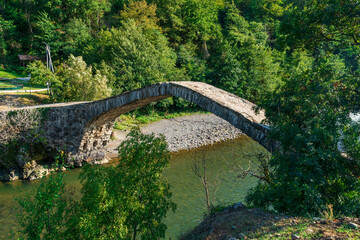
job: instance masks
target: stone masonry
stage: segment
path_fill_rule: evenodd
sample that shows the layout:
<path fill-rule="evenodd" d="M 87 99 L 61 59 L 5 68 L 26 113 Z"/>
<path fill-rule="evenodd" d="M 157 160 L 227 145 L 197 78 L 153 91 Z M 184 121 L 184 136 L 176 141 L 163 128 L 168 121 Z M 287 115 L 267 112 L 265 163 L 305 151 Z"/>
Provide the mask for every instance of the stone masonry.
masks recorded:
<path fill-rule="evenodd" d="M 104 148 L 109 142 L 115 119 L 120 115 L 153 102 L 161 100 L 172 96 L 179 97 L 198 105 L 207 111 L 211 112 L 229 122 L 271 152 L 278 146 L 267 137 L 270 130 L 268 126 L 262 124 L 265 117 L 263 110 L 256 114 L 254 109 L 255 105 L 248 101 L 225 91 L 202 82 L 169 82 L 167 83 L 160 83 L 152 85 L 121 94 L 117 96 L 93 102 L 82 102 L 53 104 L 28 107 L 26 108 L 46 108 L 43 127 L 48 143 L 51 147 L 64 150 L 69 153 L 69 158 L 72 163 L 80 167 L 83 161 L 98 161 L 105 157 Z"/>

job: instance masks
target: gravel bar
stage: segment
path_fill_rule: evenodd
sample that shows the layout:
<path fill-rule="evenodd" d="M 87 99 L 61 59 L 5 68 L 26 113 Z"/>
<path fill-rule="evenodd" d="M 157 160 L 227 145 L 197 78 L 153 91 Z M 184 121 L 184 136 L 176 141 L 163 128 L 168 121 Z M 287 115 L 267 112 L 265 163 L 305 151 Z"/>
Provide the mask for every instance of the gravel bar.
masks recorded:
<path fill-rule="evenodd" d="M 169 151 L 174 152 L 196 148 L 205 145 L 210 145 L 214 143 L 236 138 L 241 136 L 242 132 L 226 121 L 212 114 L 197 114 L 177 118 L 160 120 L 160 121 L 141 127 L 141 131 L 146 134 L 156 133 L 156 135 L 161 134 L 165 136 L 168 146 Z M 109 144 L 108 149 L 109 154 L 116 157 L 117 153 L 115 149 L 120 143 L 126 139 L 127 131 L 117 131 L 115 133 L 116 139 Z"/>

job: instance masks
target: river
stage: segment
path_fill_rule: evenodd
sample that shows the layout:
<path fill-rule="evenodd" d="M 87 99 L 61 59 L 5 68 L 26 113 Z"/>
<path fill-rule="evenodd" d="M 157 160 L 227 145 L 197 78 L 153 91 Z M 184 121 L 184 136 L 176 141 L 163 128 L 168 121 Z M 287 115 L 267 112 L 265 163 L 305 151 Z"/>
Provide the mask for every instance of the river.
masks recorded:
<path fill-rule="evenodd" d="M 249 188 L 256 184 L 256 179 L 252 178 L 239 179 L 233 169 L 235 165 L 247 167 L 250 161 L 256 162 L 253 152 L 265 152 L 266 150 L 246 136 L 241 136 L 240 138 L 199 148 L 195 150 L 187 151 L 183 151 L 172 155 L 172 159 L 168 168 L 164 170 L 163 176 L 170 182 L 173 195 L 173 200 L 177 205 L 177 209 L 175 213 L 169 213 L 165 221 L 168 227 L 166 235 L 166 239 L 176 239 L 182 234 L 191 229 L 201 222 L 203 216 L 206 210 L 206 206 L 203 187 L 199 179 L 191 170 L 194 158 L 200 159 L 204 154 L 206 160 L 207 168 L 207 172 L 210 177 L 209 182 L 212 183 L 217 182 L 218 187 L 216 193 L 216 203 L 227 205 L 243 201 Z M 9 239 L 11 231 L 17 231 L 19 227 L 16 220 L 16 215 L 19 210 L 13 195 L 20 195 L 31 190 L 39 184 L 39 181 L 17 181 L 10 183 L 0 183 L 0 239 Z M 68 172 L 66 178 L 66 183 L 79 191 L 80 185 L 78 178 L 81 169 L 75 169 Z M 114 160 L 111 164 L 117 164 Z"/>

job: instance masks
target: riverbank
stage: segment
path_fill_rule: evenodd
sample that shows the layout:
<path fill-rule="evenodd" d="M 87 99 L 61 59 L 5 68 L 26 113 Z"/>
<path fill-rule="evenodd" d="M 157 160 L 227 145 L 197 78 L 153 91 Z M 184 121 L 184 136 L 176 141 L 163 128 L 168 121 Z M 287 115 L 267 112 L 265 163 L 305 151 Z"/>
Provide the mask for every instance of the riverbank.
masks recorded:
<path fill-rule="evenodd" d="M 161 134 L 165 136 L 169 151 L 174 152 L 193 149 L 206 145 L 210 145 L 215 143 L 237 138 L 241 136 L 242 132 L 226 121 L 212 114 L 197 114 L 195 115 L 191 115 L 170 119 L 165 119 L 140 127 L 141 131 L 145 134 L 149 134 L 153 133 L 157 135 Z M 107 158 L 112 158 L 117 157 L 117 152 L 116 148 L 120 145 L 120 143 L 126 139 L 126 135 L 130 132 L 128 130 L 122 131 L 114 129 L 113 139 L 107 147 Z"/>
<path fill-rule="evenodd" d="M 222 119 L 212 114 L 196 114 L 170 119 L 164 119 L 147 125 L 141 126 L 141 131 L 146 134 L 154 133 L 156 135 L 161 134 L 165 136 L 169 151 L 175 152 L 197 148 L 206 145 L 210 145 L 215 143 L 237 138 L 242 135 L 241 131 Z M 51 164 L 42 165 L 38 164 L 34 161 L 32 161 L 24 165 L 27 168 L 21 169 L 0 170 L 0 181 L 14 181 L 19 179 L 34 180 L 50 173 L 53 169 Z M 122 131 L 114 129 L 114 133 L 112 139 L 105 149 L 106 154 L 104 159 L 96 163 L 101 164 L 107 163 L 111 159 L 116 158 L 118 154 L 117 148 L 125 139 L 130 130 Z M 15 160 L 18 162 L 24 162 L 19 157 Z"/>
<path fill-rule="evenodd" d="M 181 237 L 180 240 L 199 240 L 203 239 L 210 240 L 262 239 L 306 239 L 337 240 L 360 239 L 360 219 L 356 218 L 350 218 L 346 217 L 337 219 L 331 219 L 292 217 L 284 215 L 267 212 L 260 209 L 249 209 L 238 203 L 220 212 L 215 213 L 211 216 L 207 216 L 200 224 L 191 231 Z"/>

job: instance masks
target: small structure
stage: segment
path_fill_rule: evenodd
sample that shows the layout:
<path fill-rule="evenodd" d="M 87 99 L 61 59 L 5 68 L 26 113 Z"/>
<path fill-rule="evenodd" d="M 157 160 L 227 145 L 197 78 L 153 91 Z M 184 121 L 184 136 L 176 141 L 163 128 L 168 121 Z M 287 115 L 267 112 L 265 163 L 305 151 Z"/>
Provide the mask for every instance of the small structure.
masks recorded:
<path fill-rule="evenodd" d="M 21 65 L 21 66 L 26 67 L 29 62 L 32 62 L 38 60 L 44 61 L 45 59 L 42 57 L 31 55 L 18 55 Z"/>

